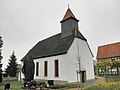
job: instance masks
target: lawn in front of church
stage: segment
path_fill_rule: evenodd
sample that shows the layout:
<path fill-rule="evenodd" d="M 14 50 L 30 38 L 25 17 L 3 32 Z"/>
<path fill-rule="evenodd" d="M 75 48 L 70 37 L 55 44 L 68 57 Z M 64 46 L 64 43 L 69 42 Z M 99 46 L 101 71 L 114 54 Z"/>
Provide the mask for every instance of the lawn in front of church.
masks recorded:
<path fill-rule="evenodd" d="M 101 89 L 99 90 L 104 90 L 109 89 L 107 90 L 111 89 L 110 90 L 116 89 L 114 90 L 120 90 L 120 78 L 117 76 L 109 76 L 110 80 L 109 82 L 104 82 L 100 81 L 103 79 L 100 78 L 98 79 L 96 84 L 94 84 L 90 87 L 88 88 L 83 89 L 85 90 L 96 90 Z M 21 86 L 22 88 L 23 86 L 23 82 L 20 82 L 16 80 L 18 79 L 14 80 L 10 79 L 12 80 L 5 80 L 1 83 L 0 84 L 0 90 L 4 90 L 4 87 L 7 82 L 9 82 L 11 86 L 11 90 L 22 90 Z M 65 85 L 66 87 L 67 88 L 63 88 L 57 90 L 79 90 L 75 87 L 77 87 L 76 84 L 69 84 Z"/>
<path fill-rule="evenodd" d="M 4 87 L 7 82 L 11 83 L 10 84 L 11 90 L 21 90 L 21 88 L 23 85 L 23 83 L 16 80 L 5 80 L 1 83 L 0 84 L 0 90 L 4 90 Z"/>

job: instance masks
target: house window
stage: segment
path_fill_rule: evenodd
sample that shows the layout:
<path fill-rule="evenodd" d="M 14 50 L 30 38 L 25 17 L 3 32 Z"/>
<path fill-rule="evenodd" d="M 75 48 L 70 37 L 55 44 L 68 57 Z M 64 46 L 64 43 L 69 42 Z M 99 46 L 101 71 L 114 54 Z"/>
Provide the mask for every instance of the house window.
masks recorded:
<path fill-rule="evenodd" d="M 39 76 L 39 62 L 36 62 L 36 76 Z"/>
<path fill-rule="evenodd" d="M 48 62 L 46 60 L 44 63 L 44 76 L 47 77 L 47 76 L 48 72 L 47 74 L 48 70 Z"/>
<path fill-rule="evenodd" d="M 115 57 L 112 57 L 111 59 L 112 61 L 115 60 Z"/>
<path fill-rule="evenodd" d="M 120 60 L 120 57 L 118 57 L 118 60 Z"/>
<path fill-rule="evenodd" d="M 59 77 L 59 61 L 57 60 L 55 60 L 54 64 L 55 76 L 55 77 Z"/>

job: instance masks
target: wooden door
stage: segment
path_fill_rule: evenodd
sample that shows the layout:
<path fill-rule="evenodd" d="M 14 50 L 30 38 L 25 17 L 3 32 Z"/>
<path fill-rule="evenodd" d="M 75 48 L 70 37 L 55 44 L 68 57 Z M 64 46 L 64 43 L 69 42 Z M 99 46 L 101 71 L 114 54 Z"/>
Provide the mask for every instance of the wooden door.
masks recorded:
<path fill-rule="evenodd" d="M 81 75 L 82 83 L 86 82 L 86 71 L 81 71 Z"/>

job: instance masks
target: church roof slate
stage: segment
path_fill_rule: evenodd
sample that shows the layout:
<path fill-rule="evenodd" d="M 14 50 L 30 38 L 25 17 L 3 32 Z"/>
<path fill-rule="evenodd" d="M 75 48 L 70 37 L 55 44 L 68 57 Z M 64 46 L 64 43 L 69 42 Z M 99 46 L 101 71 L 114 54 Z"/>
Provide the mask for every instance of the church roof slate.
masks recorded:
<path fill-rule="evenodd" d="M 61 33 L 55 35 L 43 40 L 38 42 L 25 56 L 22 60 L 26 59 L 24 58 L 27 57 L 32 56 L 34 59 L 47 57 L 59 55 L 67 53 L 67 52 L 73 41 L 75 37 L 79 38 L 85 41 L 87 41 L 85 37 L 78 31 L 78 32 L 77 36 L 73 35 L 68 36 L 63 38 L 61 37 Z"/>
<path fill-rule="evenodd" d="M 41 58 L 53 56 L 64 54 L 66 54 L 68 51 L 75 37 L 79 38 L 87 42 L 87 40 L 75 27 L 72 32 L 72 35 L 70 35 L 66 37 L 61 37 L 61 33 L 55 35 L 43 40 L 38 42 L 25 56 L 21 61 L 24 61 L 26 57 L 27 58 L 28 58 L 32 56 L 32 58 L 37 59 L 37 58 Z M 70 9 L 68 7 L 68 9 L 62 21 L 60 22 L 62 22 L 70 18 L 72 18 L 78 21 L 75 17 Z M 93 55 L 89 47 L 89 44 L 88 47 L 92 55 L 93 57 Z"/>

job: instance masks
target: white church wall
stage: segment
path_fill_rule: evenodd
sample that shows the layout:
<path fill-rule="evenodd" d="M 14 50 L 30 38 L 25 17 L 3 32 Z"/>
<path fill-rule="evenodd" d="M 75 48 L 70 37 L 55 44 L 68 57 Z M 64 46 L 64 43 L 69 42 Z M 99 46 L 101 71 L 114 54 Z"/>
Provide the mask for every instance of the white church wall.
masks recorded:
<path fill-rule="evenodd" d="M 75 38 L 70 48 L 69 49 L 67 54 L 55 56 L 43 58 L 37 59 L 34 60 L 35 64 L 35 68 L 36 66 L 36 62 L 39 62 L 39 76 L 36 76 L 36 67 L 35 69 L 35 73 L 34 78 L 37 79 L 53 80 L 61 80 L 71 82 L 76 82 L 77 80 L 77 75 L 76 70 L 78 70 L 78 63 L 77 58 L 78 56 L 77 43 L 79 47 L 79 53 L 81 61 L 81 67 L 85 69 L 86 71 L 86 76 L 87 80 L 92 79 L 94 79 L 94 75 L 93 62 L 92 56 L 90 51 L 89 50 L 87 43 L 83 40 L 76 38 Z M 59 60 L 59 77 L 55 77 L 54 74 L 54 60 Z M 48 75 L 46 78 L 44 75 L 44 61 L 48 61 Z"/>
<path fill-rule="evenodd" d="M 86 76 L 87 80 L 92 79 L 94 79 L 94 75 L 93 62 L 92 56 L 87 44 L 86 41 L 82 40 L 78 38 L 75 38 L 72 45 L 71 46 L 68 52 L 68 56 L 69 56 L 67 60 L 68 60 L 70 69 L 71 70 L 70 74 L 71 73 L 69 76 L 69 80 L 72 81 L 73 81 L 78 77 L 74 76 L 76 75 L 76 69 L 77 71 L 79 69 L 78 64 L 79 66 L 78 62 L 78 58 L 77 60 L 78 56 L 78 52 L 77 48 L 79 48 L 79 54 L 81 61 L 81 68 L 85 69 L 86 71 Z"/>
<path fill-rule="evenodd" d="M 39 73 L 40 71 L 39 76 L 36 76 L 36 72 L 35 73 L 34 78 L 37 79 L 53 80 L 62 80 L 67 81 L 67 77 L 65 73 L 67 72 L 67 69 L 65 63 L 64 63 L 66 59 L 66 54 L 62 55 L 50 57 L 37 59 L 34 60 L 35 64 L 35 68 L 36 66 L 36 62 L 39 62 Z M 59 77 L 55 77 L 54 74 L 54 62 L 55 60 L 59 60 Z M 44 61 L 47 61 L 48 63 L 48 75 L 46 78 L 44 75 Z M 36 67 L 35 70 L 36 71 Z"/>

